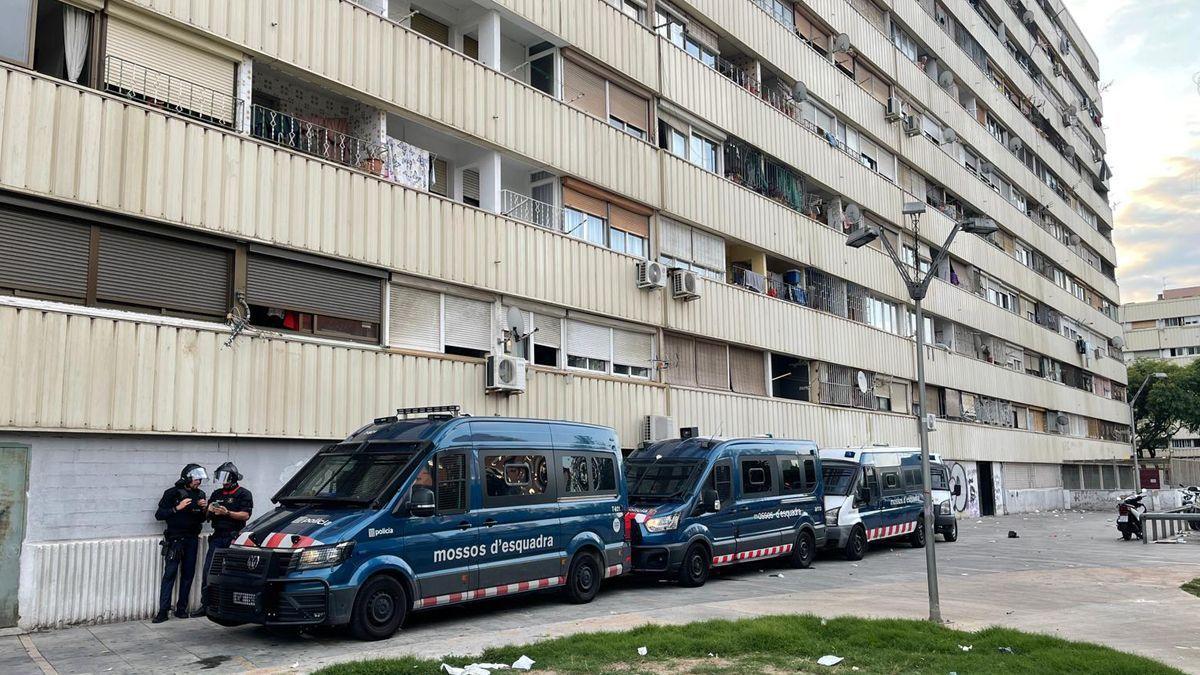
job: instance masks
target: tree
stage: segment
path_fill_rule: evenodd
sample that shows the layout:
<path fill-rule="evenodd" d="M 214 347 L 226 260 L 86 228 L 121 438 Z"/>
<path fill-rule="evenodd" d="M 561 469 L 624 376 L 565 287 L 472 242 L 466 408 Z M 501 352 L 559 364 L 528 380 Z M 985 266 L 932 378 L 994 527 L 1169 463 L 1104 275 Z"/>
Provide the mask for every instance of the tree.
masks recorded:
<path fill-rule="evenodd" d="M 1200 360 L 1185 368 L 1162 359 L 1138 359 L 1128 367 L 1128 397 L 1134 397 L 1144 381 L 1147 385 L 1134 407 L 1134 413 L 1139 456 L 1145 453 L 1154 458 L 1157 450 L 1169 447 L 1171 438 L 1186 424 L 1200 425 L 1200 410 L 1195 410 L 1196 402 L 1200 397 Z M 1153 373 L 1167 373 L 1167 378 L 1162 379 L 1154 378 Z"/>

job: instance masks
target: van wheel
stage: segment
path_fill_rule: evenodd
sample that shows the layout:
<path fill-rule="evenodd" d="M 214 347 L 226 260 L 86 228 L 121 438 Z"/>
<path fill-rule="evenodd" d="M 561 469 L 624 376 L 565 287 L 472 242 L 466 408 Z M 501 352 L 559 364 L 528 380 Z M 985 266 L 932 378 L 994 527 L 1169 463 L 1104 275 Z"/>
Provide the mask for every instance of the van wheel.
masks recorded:
<path fill-rule="evenodd" d="M 594 554 L 589 551 L 584 551 L 577 554 L 572 561 L 566 581 L 566 590 L 568 598 L 572 603 L 581 604 L 587 603 L 594 599 L 600 588 L 602 574 L 599 562 Z"/>
<path fill-rule="evenodd" d="M 958 538 L 958 531 L 957 520 L 955 519 L 950 528 L 942 532 L 945 542 L 955 542 Z"/>
<path fill-rule="evenodd" d="M 846 560 L 854 561 L 861 560 L 865 555 L 868 544 L 865 531 L 861 525 L 854 527 L 849 536 L 844 552 L 844 556 Z"/>
<path fill-rule="evenodd" d="M 681 587 L 699 587 L 705 584 L 710 574 L 711 567 L 711 556 L 704 545 L 695 542 L 687 549 L 678 573 L 678 582 Z"/>
<path fill-rule="evenodd" d="M 402 585 L 394 578 L 387 576 L 377 576 L 368 581 L 357 593 L 349 627 L 353 637 L 362 640 L 377 640 L 389 638 L 398 630 L 406 617 L 409 601 Z"/>
<path fill-rule="evenodd" d="M 921 516 L 917 522 L 916 528 L 909 539 L 910 545 L 914 548 L 923 548 L 926 544 L 926 533 L 924 516 Z"/>
<path fill-rule="evenodd" d="M 816 555 L 816 549 L 815 538 L 812 532 L 803 529 L 798 535 L 792 551 L 791 562 L 792 567 L 801 569 L 805 569 L 810 567 Z"/>

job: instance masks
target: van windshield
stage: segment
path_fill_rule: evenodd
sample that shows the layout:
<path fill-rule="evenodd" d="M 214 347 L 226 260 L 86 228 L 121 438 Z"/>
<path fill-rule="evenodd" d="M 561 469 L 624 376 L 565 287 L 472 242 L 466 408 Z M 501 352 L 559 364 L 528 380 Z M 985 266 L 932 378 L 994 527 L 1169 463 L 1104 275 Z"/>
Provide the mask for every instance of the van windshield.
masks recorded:
<path fill-rule="evenodd" d="M 835 464 L 826 462 L 822 464 L 824 489 L 824 494 L 829 495 L 844 496 L 850 494 L 857 471 L 857 466 L 845 464 Z"/>
<path fill-rule="evenodd" d="M 368 503 L 378 498 L 384 489 L 396 480 L 415 454 L 415 444 L 396 444 L 402 447 L 407 446 L 413 451 L 405 452 L 374 452 L 334 453 L 322 454 L 304 466 L 290 484 L 276 496 L 279 503 L 298 502 L 329 502 Z"/>
<path fill-rule="evenodd" d="M 625 472 L 631 498 L 646 498 L 666 500 L 689 493 L 699 477 L 701 464 L 700 460 L 673 460 L 675 461 L 627 462 Z"/>
<path fill-rule="evenodd" d="M 931 489 L 933 490 L 950 491 L 946 469 L 943 467 L 935 467 L 931 467 Z"/>

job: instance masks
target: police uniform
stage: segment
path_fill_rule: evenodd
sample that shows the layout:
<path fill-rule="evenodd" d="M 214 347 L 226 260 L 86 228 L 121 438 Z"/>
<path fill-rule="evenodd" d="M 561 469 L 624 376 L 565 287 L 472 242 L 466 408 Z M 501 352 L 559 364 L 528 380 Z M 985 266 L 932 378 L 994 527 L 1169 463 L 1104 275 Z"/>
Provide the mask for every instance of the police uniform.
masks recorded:
<path fill-rule="evenodd" d="M 210 600 L 207 596 L 208 574 L 216 550 L 229 547 L 237 537 L 248 521 L 244 521 L 225 516 L 211 514 L 209 516 L 213 531 L 209 538 L 202 578 L 202 592 L 203 604 L 207 605 Z M 251 491 L 235 483 L 232 488 L 227 489 L 223 487 L 213 490 L 209 498 L 209 504 L 222 506 L 230 512 L 244 512 L 251 515 L 253 507 L 253 500 Z"/>
<path fill-rule="evenodd" d="M 179 578 L 179 592 L 176 604 L 176 616 L 187 617 L 187 606 L 195 571 L 198 547 L 198 540 L 206 515 L 205 509 L 198 503 L 206 497 L 202 490 L 188 488 L 192 480 L 187 475 L 192 465 L 188 466 L 176 484 L 164 492 L 158 504 L 155 517 L 166 524 L 161 554 L 165 557 L 164 573 L 161 582 L 158 607 L 158 616 L 164 619 L 170 609 L 172 593 L 177 575 Z M 181 511 L 176 508 L 184 499 L 192 499 L 191 503 Z"/>

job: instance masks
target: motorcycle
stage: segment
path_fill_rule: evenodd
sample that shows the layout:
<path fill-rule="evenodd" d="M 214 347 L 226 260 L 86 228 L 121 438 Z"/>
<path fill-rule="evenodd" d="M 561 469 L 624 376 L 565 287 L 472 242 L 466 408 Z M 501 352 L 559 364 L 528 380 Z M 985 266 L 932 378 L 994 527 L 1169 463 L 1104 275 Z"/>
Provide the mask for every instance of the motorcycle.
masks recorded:
<path fill-rule="evenodd" d="M 1129 541 L 1134 535 L 1139 539 L 1143 538 L 1141 514 L 1145 513 L 1146 509 L 1142 502 L 1145 496 L 1145 492 L 1138 492 L 1123 499 L 1118 506 L 1117 527 L 1123 539 Z"/>
<path fill-rule="evenodd" d="M 1200 514 L 1200 486 L 1188 486 L 1180 489 L 1182 513 Z M 1200 530 L 1200 521 L 1188 521 L 1189 528 L 1193 530 Z"/>

